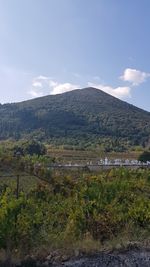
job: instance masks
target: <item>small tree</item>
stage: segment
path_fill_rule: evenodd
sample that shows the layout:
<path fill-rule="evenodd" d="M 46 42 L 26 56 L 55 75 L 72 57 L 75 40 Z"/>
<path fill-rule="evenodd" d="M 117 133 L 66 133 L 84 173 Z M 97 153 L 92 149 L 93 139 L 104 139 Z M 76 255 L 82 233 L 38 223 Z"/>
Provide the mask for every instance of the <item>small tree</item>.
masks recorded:
<path fill-rule="evenodd" d="M 34 140 L 27 142 L 24 146 L 24 150 L 25 154 L 34 155 L 34 154 L 39 156 L 42 155 L 46 154 L 46 148 L 43 144 L 38 142 Z"/>
<path fill-rule="evenodd" d="M 46 147 L 41 143 L 34 140 L 32 140 L 27 142 L 26 142 L 20 145 L 15 146 L 13 149 L 14 155 L 16 156 L 20 155 L 21 156 L 27 155 L 27 154 L 32 156 L 34 155 L 38 155 L 38 156 L 47 154 L 46 153 Z"/>

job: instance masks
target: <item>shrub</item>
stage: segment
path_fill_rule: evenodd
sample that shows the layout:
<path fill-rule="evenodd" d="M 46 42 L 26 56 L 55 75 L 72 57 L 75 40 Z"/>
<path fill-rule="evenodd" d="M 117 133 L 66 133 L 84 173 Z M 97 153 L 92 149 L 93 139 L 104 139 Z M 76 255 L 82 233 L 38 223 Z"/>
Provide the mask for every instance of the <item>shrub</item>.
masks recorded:
<path fill-rule="evenodd" d="M 142 162 L 145 162 L 150 161 L 150 151 L 145 151 L 139 156 L 138 160 Z"/>

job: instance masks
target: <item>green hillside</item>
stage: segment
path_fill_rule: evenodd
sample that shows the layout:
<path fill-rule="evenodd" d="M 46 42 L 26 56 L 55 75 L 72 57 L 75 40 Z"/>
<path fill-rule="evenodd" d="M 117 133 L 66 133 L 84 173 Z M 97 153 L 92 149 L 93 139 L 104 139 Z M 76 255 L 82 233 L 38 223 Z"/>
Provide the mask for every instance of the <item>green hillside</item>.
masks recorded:
<path fill-rule="evenodd" d="M 17 139 L 33 137 L 43 141 L 48 141 L 57 144 L 73 144 L 71 145 L 87 144 L 87 146 L 91 144 L 98 144 L 108 148 L 108 150 L 114 147 L 118 147 L 121 149 L 131 146 L 148 146 L 150 138 L 150 113 L 136 107 L 94 88 L 84 88 L 86 89 L 77 90 L 57 95 L 50 95 L 18 103 L 0 105 L 0 140 L 11 138 Z"/>

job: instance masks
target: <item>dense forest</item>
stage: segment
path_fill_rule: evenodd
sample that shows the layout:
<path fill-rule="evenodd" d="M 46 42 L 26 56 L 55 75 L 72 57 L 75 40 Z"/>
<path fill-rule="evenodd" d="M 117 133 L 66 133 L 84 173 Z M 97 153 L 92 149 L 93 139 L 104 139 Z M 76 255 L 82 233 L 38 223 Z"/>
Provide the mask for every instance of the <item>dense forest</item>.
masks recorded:
<path fill-rule="evenodd" d="M 0 140 L 12 138 L 14 139 L 27 138 L 35 138 L 42 141 L 46 141 L 55 145 L 62 144 L 84 147 L 85 148 L 94 145 L 99 145 L 107 151 L 115 150 L 118 151 L 123 151 L 132 146 L 148 147 L 150 142 L 150 113 L 140 109 L 134 106 L 122 101 L 99 90 L 94 88 L 87 88 L 80 90 L 76 90 L 58 95 L 51 95 L 18 103 L 0 105 Z"/>

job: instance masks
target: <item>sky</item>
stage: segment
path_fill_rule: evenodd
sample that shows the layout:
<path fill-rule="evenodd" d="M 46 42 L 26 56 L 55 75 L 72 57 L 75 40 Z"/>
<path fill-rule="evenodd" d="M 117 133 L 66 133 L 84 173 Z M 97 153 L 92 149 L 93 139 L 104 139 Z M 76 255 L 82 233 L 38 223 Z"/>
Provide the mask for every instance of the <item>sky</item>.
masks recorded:
<path fill-rule="evenodd" d="M 90 87 L 95 87 L 123 100 L 146 110 L 150 111 L 150 0 L 128 0 L 124 1 L 118 0 L 11 0 L 0 0 L 0 103 L 16 102 L 50 94 L 56 94 L 61 93 L 79 88 Z"/>

